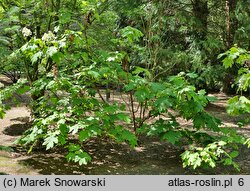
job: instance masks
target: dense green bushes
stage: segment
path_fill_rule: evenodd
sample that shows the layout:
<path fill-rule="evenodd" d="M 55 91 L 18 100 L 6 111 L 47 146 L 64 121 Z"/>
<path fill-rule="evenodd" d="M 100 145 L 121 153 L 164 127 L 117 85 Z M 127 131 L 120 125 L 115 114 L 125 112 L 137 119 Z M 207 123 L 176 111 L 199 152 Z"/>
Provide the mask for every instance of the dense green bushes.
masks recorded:
<path fill-rule="evenodd" d="M 17 58 L 21 61 L 17 63 L 24 77 L 15 84 L 0 91 L 0 118 L 8 108 L 2 101 L 11 97 L 13 93 L 23 94 L 28 91 L 31 95 L 32 100 L 30 107 L 32 114 L 32 128 L 25 132 L 18 142 L 29 147 L 29 153 L 36 145 L 49 149 L 60 147 L 68 149 L 67 159 L 81 164 L 86 164 L 92 159 L 85 148 L 85 143 L 91 139 L 104 137 L 115 140 L 119 143 L 126 142 L 133 148 L 138 144 L 138 135 L 156 136 L 174 145 L 185 146 L 186 150 L 181 156 L 184 167 L 189 166 L 196 168 L 200 166 L 206 166 L 215 167 L 218 162 L 239 168 L 233 159 L 238 155 L 238 144 L 250 143 L 247 139 L 239 135 L 231 128 L 222 127 L 221 121 L 207 113 L 204 108 L 213 98 L 207 96 L 205 90 L 200 90 L 204 85 L 215 88 L 219 84 L 220 72 L 224 70 L 218 66 L 218 70 L 213 65 L 215 51 L 220 52 L 220 42 L 203 37 L 201 40 L 197 24 L 182 26 L 188 17 L 177 11 L 180 18 L 171 29 L 164 33 L 165 25 L 174 24 L 173 16 L 159 18 L 155 15 L 165 16 L 165 3 L 147 4 L 142 2 L 135 5 L 136 10 L 140 10 L 139 15 L 131 10 L 119 12 L 116 1 L 56 1 L 42 1 L 38 4 L 36 0 L 24 2 L 15 1 L 13 5 L 3 1 L 2 6 L 4 15 L 10 14 L 16 18 L 17 34 L 11 39 L 19 39 L 18 44 L 12 47 L 11 55 L 4 54 L 9 59 L 4 65 L 9 67 L 8 63 L 15 64 L 11 57 Z M 237 114 L 249 111 L 249 100 L 245 97 L 230 99 L 229 112 Z M 229 56 L 223 61 L 226 67 L 232 66 L 234 59 L 240 60 L 241 56 L 248 60 L 246 51 L 239 49 L 232 49 L 224 54 Z M 104 91 L 100 88 L 111 86 L 120 88 L 119 101 L 109 101 L 104 99 Z M 246 90 L 249 85 L 249 72 L 241 70 L 242 76 L 239 80 L 241 89 Z M 182 127 L 178 121 L 177 117 L 181 117 L 192 122 L 192 127 Z M 171 44 L 176 40 L 174 35 L 166 42 L 167 34 L 176 30 L 176 36 L 181 36 L 181 42 Z M 140 22 L 133 24 L 133 18 L 141 18 Z M 120 15 L 128 14 L 125 22 Z M 216 78 L 210 74 L 217 70 Z M 148 10 L 155 10 L 152 15 Z M 121 26 L 122 20 L 124 24 L 130 26 Z M 193 19 L 198 16 L 193 13 Z M 120 24 L 115 24 L 120 18 Z M 191 34 L 186 34 L 190 28 Z M 143 30 L 142 32 L 133 26 Z M 204 63 L 208 63 L 204 69 Z"/>

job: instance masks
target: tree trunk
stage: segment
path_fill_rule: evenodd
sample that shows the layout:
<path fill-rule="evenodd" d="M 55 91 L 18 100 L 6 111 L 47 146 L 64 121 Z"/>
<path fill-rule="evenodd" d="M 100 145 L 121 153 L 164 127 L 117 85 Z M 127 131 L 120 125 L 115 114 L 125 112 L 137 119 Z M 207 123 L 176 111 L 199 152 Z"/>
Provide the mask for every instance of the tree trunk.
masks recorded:
<path fill-rule="evenodd" d="M 234 42 L 234 38 L 236 31 L 238 27 L 238 23 L 237 19 L 235 15 L 235 11 L 237 4 L 236 0 L 227 0 L 226 3 L 225 7 L 226 13 L 226 32 L 227 30 L 226 43 L 227 49 L 231 48 L 232 47 Z"/>
<path fill-rule="evenodd" d="M 238 23 L 237 19 L 235 15 L 235 11 L 237 4 L 236 0 L 227 0 L 225 4 L 226 18 L 226 48 L 229 49 L 234 45 L 234 38 L 236 31 L 238 27 Z M 232 68 L 227 69 L 226 73 L 224 77 L 222 91 L 225 93 L 230 94 L 235 92 L 232 88 L 233 81 L 235 78 L 237 74 L 237 71 L 236 66 L 233 65 Z"/>

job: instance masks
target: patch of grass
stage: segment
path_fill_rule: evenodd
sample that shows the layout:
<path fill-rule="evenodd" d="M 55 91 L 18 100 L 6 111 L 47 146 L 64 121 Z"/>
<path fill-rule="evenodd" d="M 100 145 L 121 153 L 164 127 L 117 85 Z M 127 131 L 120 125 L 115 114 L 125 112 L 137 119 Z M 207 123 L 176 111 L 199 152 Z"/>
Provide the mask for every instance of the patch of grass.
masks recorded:
<path fill-rule="evenodd" d="M 0 145 L 0 151 L 13 152 L 14 152 L 13 148 L 12 148 L 8 146 L 4 146 Z"/>

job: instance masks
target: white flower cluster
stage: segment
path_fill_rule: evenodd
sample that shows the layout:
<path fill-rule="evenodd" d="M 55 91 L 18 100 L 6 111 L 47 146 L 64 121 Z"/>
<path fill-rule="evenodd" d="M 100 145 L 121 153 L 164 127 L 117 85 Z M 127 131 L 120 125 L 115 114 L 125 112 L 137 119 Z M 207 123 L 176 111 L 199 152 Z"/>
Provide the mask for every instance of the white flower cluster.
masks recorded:
<path fill-rule="evenodd" d="M 111 62 L 116 60 L 116 57 L 110 57 L 106 60 L 109 62 Z"/>
<path fill-rule="evenodd" d="M 49 32 L 44 34 L 42 38 L 42 40 L 47 42 L 55 40 L 55 36 L 50 30 Z"/>
<path fill-rule="evenodd" d="M 22 33 L 24 37 L 27 37 L 32 35 L 32 34 L 31 30 L 25 27 L 22 29 Z"/>

